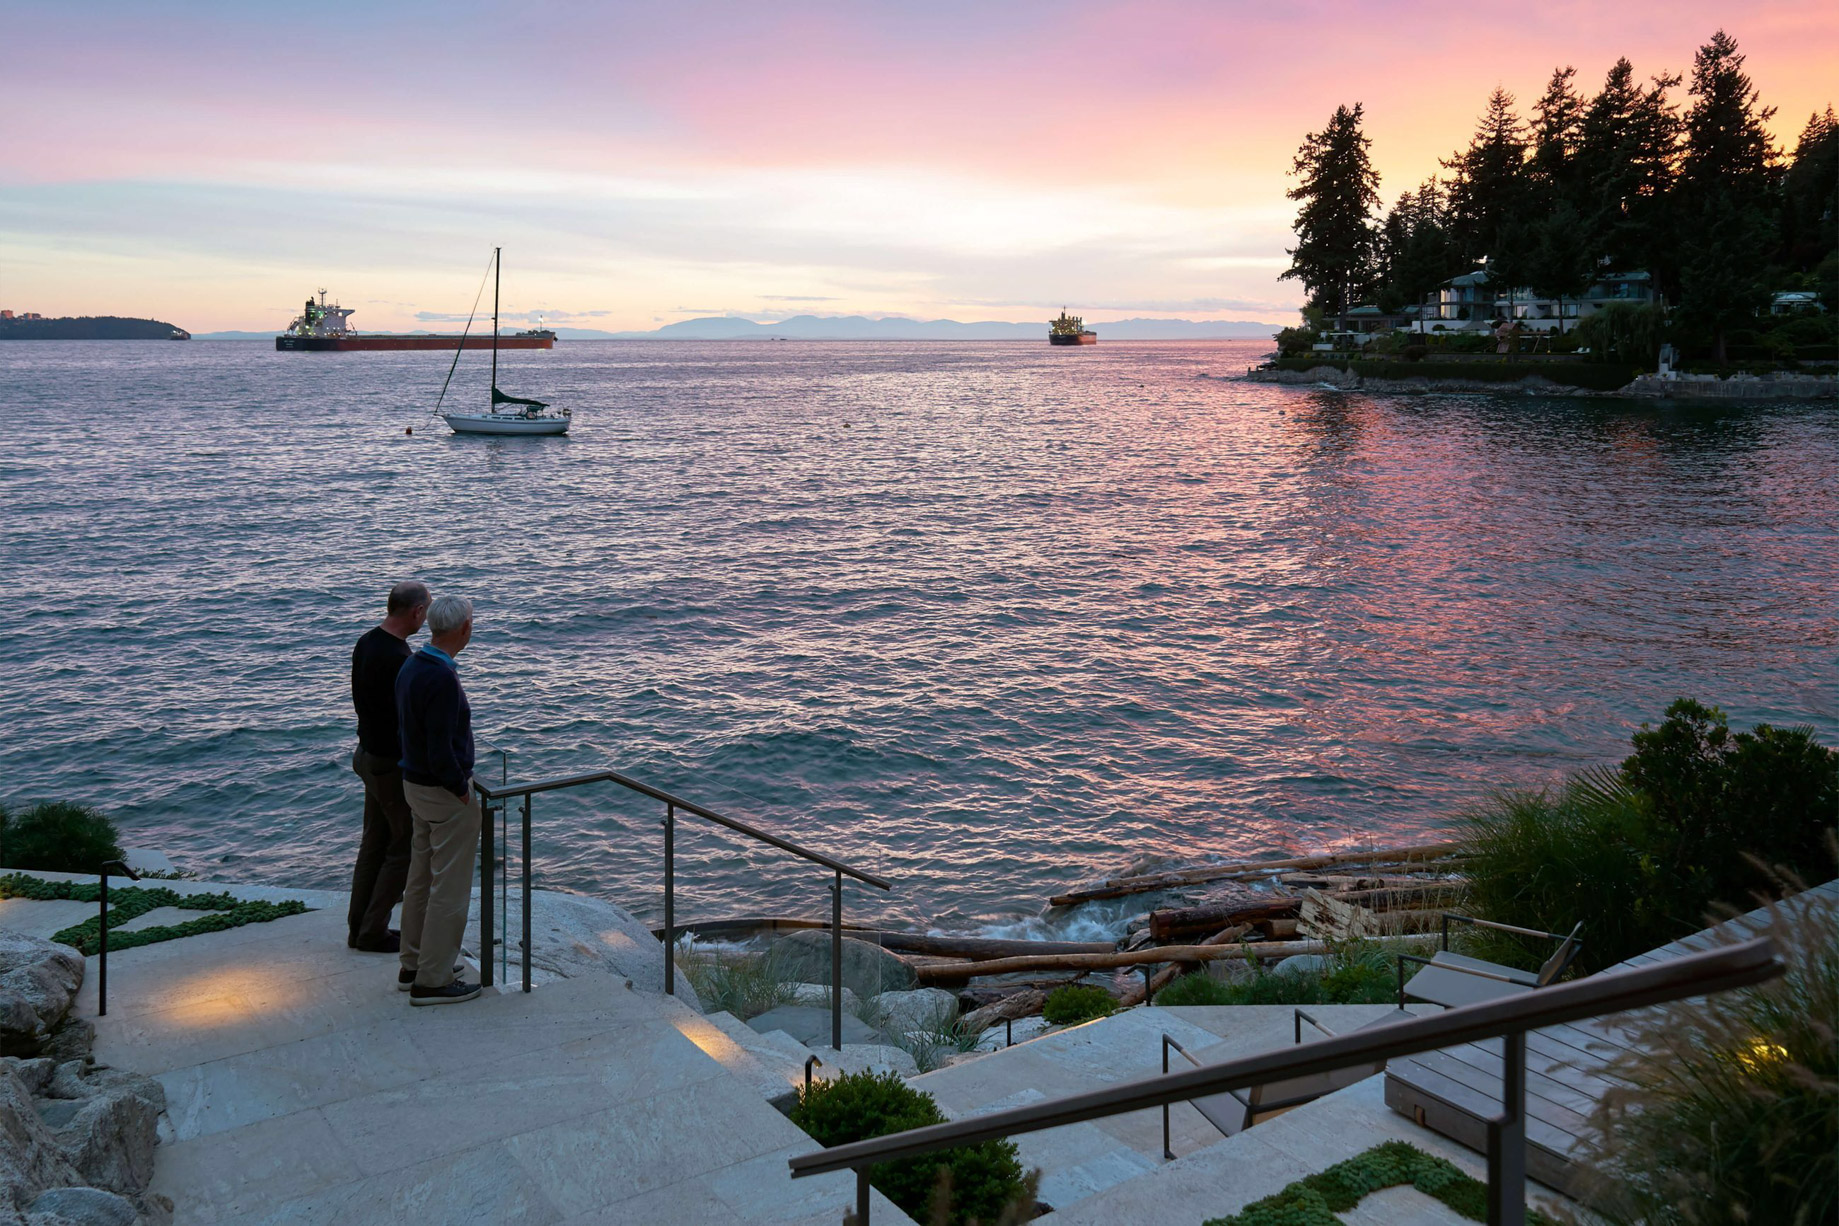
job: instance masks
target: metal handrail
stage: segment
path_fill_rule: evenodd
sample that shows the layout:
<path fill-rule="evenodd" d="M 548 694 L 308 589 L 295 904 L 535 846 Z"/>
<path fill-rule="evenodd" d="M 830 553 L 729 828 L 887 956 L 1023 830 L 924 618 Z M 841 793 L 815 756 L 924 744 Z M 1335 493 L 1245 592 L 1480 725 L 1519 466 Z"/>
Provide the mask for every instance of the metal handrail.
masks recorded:
<path fill-rule="evenodd" d="M 533 885 L 532 844 L 532 798 L 535 794 L 604 782 L 613 783 L 664 803 L 664 923 L 662 935 L 665 995 L 675 995 L 675 935 L 674 896 L 676 816 L 678 809 L 831 870 L 833 874 L 831 921 L 831 1003 L 833 1048 L 842 1048 L 842 895 L 845 876 L 883 890 L 893 888 L 887 880 L 615 771 L 604 770 L 516 785 L 491 785 L 474 780 L 483 808 L 480 837 L 480 858 L 483 888 L 480 907 L 481 983 L 492 986 L 491 954 L 495 925 L 491 870 L 496 858 L 491 810 L 495 802 L 507 810 L 510 799 L 522 797 L 522 992 L 532 989 L 531 896 Z"/>
<path fill-rule="evenodd" d="M 1602 974 L 1502 999 L 1487 1001 L 1187 1071 L 1145 1078 L 1093 1091 L 855 1142 L 789 1159 L 793 1179 L 853 1169 L 858 1177 L 858 1217 L 865 1226 L 869 1166 L 927 1153 L 1160 1106 L 1273 1081 L 1305 1076 L 1492 1038 L 1507 1039 L 1503 1087 L 1504 1115 L 1490 1124 L 1489 1181 L 1490 1223 L 1524 1220 L 1524 1035 L 1530 1030 L 1757 984 L 1781 975 L 1785 969 L 1769 936 L 1613 974 Z"/>
<path fill-rule="evenodd" d="M 484 799 L 497 800 L 574 787 L 597 782 L 612 782 L 740 833 L 884 890 L 892 889 L 891 883 L 877 876 L 855 868 L 822 853 L 810 850 L 792 842 L 614 771 L 608 770 L 541 781 L 529 784 L 490 786 L 474 781 L 474 786 Z"/>

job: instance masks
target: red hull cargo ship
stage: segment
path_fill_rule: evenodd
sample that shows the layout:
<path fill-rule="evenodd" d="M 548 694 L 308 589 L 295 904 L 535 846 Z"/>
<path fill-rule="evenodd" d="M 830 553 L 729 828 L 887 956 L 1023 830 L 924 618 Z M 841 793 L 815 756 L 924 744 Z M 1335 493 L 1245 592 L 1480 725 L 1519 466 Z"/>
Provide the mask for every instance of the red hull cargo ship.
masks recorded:
<path fill-rule="evenodd" d="M 356 311 L 325 302 L 325 290 L 321 289 L 317 301 L 309 297 L 303 311 L 275 341 L 277 351 L 452 350 L 456 347 L 483 350 L 493 348 L 493 339 L 490 335 L 388 334 L 361 334 L 347 328 L 348 317 Z M 497 347 L 501 349 L 552 349 L 555 341 L 554 331 L 539 328 L 497 337 Z"/>

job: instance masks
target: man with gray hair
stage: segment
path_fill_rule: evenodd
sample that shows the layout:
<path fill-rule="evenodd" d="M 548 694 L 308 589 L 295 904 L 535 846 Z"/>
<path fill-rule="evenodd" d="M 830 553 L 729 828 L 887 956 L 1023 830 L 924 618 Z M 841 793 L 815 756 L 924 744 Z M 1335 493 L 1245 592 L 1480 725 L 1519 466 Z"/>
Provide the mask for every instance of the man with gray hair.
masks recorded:
<path fill-rule="evenodd" d="M 358 743 L 351 766 L 363 783 L 365 799 L 361 840 L 354 870 L 348 914 L 348 947 L 370 952 L 397 953 L 399 946 L 398 934 L 388 926 L 391 913 L 402 897 L 410 858 L 411 816 L 404 794 L 400 765 L 401 751 L 394 691 L 397 675 L 412 653 L 407 640 L 423 627 L 431 597 L 425 584 L 411 580 L 397 583 L 388 593 L 385 618 L 356 642 L 351 661 L 351 689 L 358 727 Z"/>
<path fill-rule="evenodd" d="M 481 802 L 471 783 L 475 755 L 469 705 L 458 675 L 456 659 L 473 637 L 473 605 L 468 599 L 442 595 L 428 607 L 429 643 L 403 664 L 395 683 L 405 796 L 412 814 L 411 856 L 403 902 L 398 988 L 409 993 L 411 1006 L 460 1003 L 479 996 L 480 986 L 457 979 L 456 964 L 470 902 L 473 854 L 480 832 Z"/>

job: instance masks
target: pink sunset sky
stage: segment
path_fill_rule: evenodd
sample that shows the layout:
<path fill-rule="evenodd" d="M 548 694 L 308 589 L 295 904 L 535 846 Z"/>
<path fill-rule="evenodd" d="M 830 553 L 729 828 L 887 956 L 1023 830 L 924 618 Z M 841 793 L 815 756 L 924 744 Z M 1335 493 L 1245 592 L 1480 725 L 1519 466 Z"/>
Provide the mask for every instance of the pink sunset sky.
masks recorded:
<path fill-rule="evenodd" d="M 1066 303 L 1097 321 L 1139 315 L 1288 322 L 1300 291 L 1277 276 L 1287 264 L 1289 163 L 1300 140 L 1340 103 L 1363 102 L 1387 200 L 1437 170 L 1437 158 L 1463 145 L 1495 84 L 1530 107 L 1555 65 L 1574 64 L 1587 93 L 1621 54 L 1642 74 L 1689 70 L 1694 49 L 1720 26 L 1738 38 L 1784 143 L 1839 94 L 1839 6 L 1830 3 L 1090 4 L 1054 4 L 242 5 L 6 5 L 0 59 L 0 307 L 46 313 L 150 315 L 195 330 L 280 328 L 310 289 L 326 285 L 368 329 L 422 327 L 468 307 L 492 244 L 506 248 L 506 309 L 580 327 L 639 330 L 698 315 L 899 314 L 925 318 L 1040 320 Z"/>

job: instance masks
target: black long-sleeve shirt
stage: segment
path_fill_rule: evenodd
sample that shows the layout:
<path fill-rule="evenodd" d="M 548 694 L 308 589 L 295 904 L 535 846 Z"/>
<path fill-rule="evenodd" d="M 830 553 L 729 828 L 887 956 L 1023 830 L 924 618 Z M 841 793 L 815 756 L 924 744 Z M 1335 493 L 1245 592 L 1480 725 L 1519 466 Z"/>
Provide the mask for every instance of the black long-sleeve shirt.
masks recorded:
<path fill-rule="evenodd" d="M 426 647 L 405 661 L 395 681 L 395 700 L 400 731 L 403 775 L 405 781 L 425 786 L 441 786 L 459 796 L 465 796 L 474 765 L 474 747 L 468 702 L 451 658 Z"/>
<path fill-rule="evenodd" d="M 413 653 L 408 643 L 378 625 L 359 639 L 352 653 L 351 682 L 353 704 L 357 715 L 359 744 L 366 752 L 393 760 L 399 759 L 402 754 L 395 697 L 395 683 L 399 671 Z"/>

